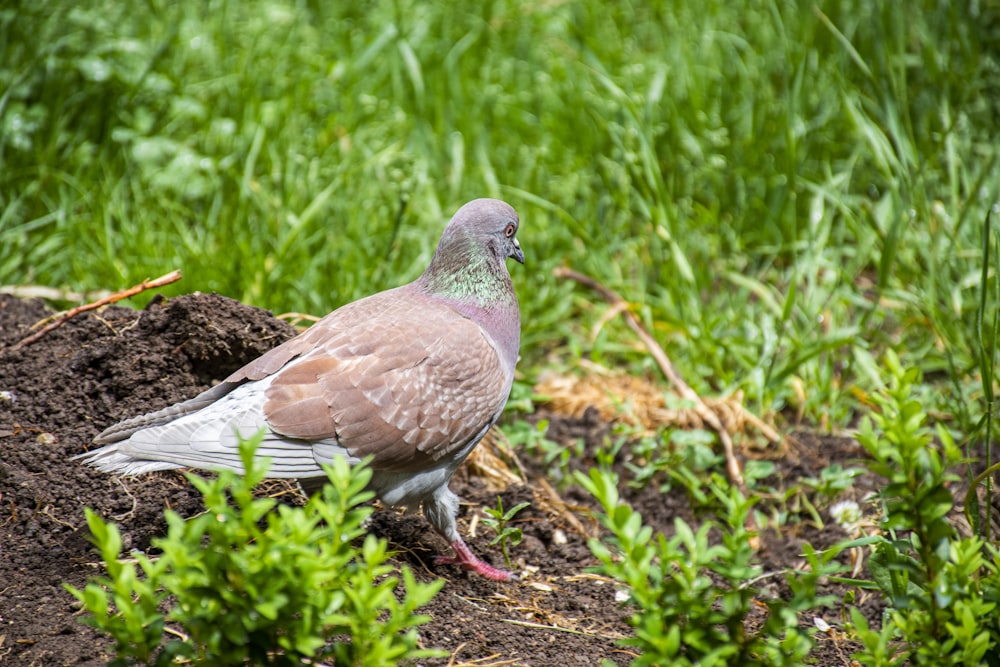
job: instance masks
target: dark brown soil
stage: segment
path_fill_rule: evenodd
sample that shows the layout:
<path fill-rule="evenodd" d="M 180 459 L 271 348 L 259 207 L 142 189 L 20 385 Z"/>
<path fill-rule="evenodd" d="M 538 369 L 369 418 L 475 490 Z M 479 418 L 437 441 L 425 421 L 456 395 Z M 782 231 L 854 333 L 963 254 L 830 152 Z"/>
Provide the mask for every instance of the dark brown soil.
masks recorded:
<path fill-rule="evenodd" d="M 178 472 L 117 479 L 72 461 L 104 427 L 122 418 L 156 409 L 196 394 L 295 332 L 268 313 L 220 296 L 195 294 L 149 305 L 143 312 L 116 307 L 77 317 L 20 351 L 10 349 L 34 324 L 52 313 L 42 302 L 0 297 L 0 514 L 0 665 L 103 665 L 110 659 L 108 639 L 81 623 L 75 599 L 62 587 L 65 582 L 80 588 L 95 571 L 96 554 L 88 540 L 82 508 L 88 506 L 118 523 L 127 549 L 142 549 L 166 530 L 162 512 L 167 506 L 187 516 L 201 511 L 200 498 Z M 370 529 L 390 540 L 400 562 L 407 562 L 422 578 L 445 577 L 446 586 L 424 610 L 434 620 L 419 629 L 425 646 L 446 649 L 452 657 L 423 664 L 504 664 L 544 666 L 599 665 L 602 659 L 627 665 L 635 654 L 614 641 L 629 634 L 626 609 L 615 601 L 615 585 L 587 571 L 596 564 L 577 526 L 533 495 L 548 466 L 521 453 L 529 484 L 511 486 L 502 492 L 505 507 L 532 502 L 518 517 L 526 539 L 511 552 L 523 577 L 514 583 L 495 583 L 433 561 L 446 546 L 420 516 L 404 516 L 391 511 L 378 511 Z M 861 454 L 852 440 L 798 434 L 801 446 L 774 459 L 779 468 L 772 485 L 779 488 L 806 475 L 815 476 L 832 461 L 848 462 Z M 799 566 L 803 540 L 819 549 L 845 538 L 835 526 L 819 530 L 803 520 L 792 529 L 761 534 L 760 560 L 767 573 Z M 656 529 L 670 534 L 675 517 L 699 521 L 683 491 L 659 492 L 654 485 L 638 491 L 623 485 L 622 493 Z M 595 462 L 590 458 L 611 431 L 592 411 L 579 420 L 549 413 L 549 437 L 562 442 L 585 441 L 585 454 L 571 465 L 584 469 Z M 466 502 L 459 524 L 467 530 L 482 506 L 495 507 L 497 493 L 464 468 L 451 484 Z M 847 665 L 853 646 L 835 633 L 821 635 L 812 659 L 819 665 Z M 582 491 L 570 486 L 564 496 L 587 531 L 597 530 L 585 510 L 594 504 Z M 491 547 L 482 526 L 468 539 L 475 552 L 502 566 L 499 547 Z M 817 611 L 831 626 L 842 627 L 840 607 Z M 876 599 L 861 607 L 875 621 L 881 613 Z M 844 592 L 831 585 L 828 591 L 839 596 Z"/>

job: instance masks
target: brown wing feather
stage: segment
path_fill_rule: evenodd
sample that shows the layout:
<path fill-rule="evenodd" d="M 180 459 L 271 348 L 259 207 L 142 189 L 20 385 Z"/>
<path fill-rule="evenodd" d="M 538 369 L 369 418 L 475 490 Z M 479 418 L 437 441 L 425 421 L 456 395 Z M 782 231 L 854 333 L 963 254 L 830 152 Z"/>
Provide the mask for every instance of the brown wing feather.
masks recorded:
<path fill-rule="evenodd" d="M 351 314 L 357 326 L 331 326 L 321 345 L 277 374 L 268 390 L 264 412 L 272 429 L 286 436 L 307 439 L 335 438 L 355 456 L 373 456 L 376 468 L 405 470 L 416 468 L 464 446 L 491 421 L 503 405 L 506 383 L 496 351 L 475 324 L 442 305 L 410 305 L 376 309 L 372 312 Z M 370 315 L 367 321 L 354 319 L 361 314 Z"/>

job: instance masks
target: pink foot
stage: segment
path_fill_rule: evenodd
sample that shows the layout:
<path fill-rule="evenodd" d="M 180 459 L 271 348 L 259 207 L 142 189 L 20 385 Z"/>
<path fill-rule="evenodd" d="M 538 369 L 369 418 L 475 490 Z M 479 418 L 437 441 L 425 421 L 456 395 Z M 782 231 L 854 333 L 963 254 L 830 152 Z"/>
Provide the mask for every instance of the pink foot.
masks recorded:
<path fill-rule="evenodd" d="M 477 558 L 462 540 L 458 539 L 451 543 L 455 553 L 454 557 L 439 556 L 434 560 L 438 564 L 455 564 L 477 573 L 486 578 L 497 581 L 505 581 L 510 579 L 514 576 L 512 572 L 496 568 Z"/>

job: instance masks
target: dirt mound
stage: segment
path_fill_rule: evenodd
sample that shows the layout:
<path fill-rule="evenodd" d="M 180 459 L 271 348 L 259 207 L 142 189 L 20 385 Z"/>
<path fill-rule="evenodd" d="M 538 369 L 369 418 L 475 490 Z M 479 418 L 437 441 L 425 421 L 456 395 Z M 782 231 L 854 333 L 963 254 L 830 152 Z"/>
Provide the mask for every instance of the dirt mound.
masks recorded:
<path fill-rule="evenodd" d="M 294 335 L 295 329 L 262 311 L 221 296 L 193 294 L 139 311 L 115 307 L 74 319 L 30 345 L 13 352 L 10 346 L 27 335 L 31 326 L 52 313 L 41 303 L 0 295 L 0 503 L 3 524 L 0 551 L 0 637 L 6 636 L 0 654 L 24 664 L 105 664 L 104 642 L 76 620 L 74 600 L 61 588 L 64 580 L 79 586 L 93 570 L 94 553 L 86 538 L 83 506 L 89 506 L 121 523 L 127 546 L 140 549 L 165 528 L 160 515 L 167 504 L 186 515 L 200 510 L 200 499 L 178 474 L 163 474 L 122 481 L 97 473 L 69 459 L 85 450 L 98 432 L 121 418 L 154 409 L 194 395 L 254 357 Z"/>

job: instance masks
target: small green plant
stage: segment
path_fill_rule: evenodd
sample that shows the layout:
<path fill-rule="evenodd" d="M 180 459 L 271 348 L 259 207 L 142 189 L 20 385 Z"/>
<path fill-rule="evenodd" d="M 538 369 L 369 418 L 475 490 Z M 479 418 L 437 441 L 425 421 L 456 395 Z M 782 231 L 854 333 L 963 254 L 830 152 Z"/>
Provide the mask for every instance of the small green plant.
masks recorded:
<path fill-rule="evenodd" d="M 331 661 L 338 665 L 393 665 L 399 660 L 438 654 L 418 648 L 416 627 L 428 619 L 415 612 L 435 595 L 443 582 L 417 583 L 408 567 L 401 568 L 405 594 L 398 599 L 394 593 L 400 582 L 387 563 L 386 542 L 366 534 L 362 524 L 373 510 L 360 504 L 372 496 L 365 488 L 372 471 L 339 460 L 327 470 L 329 483 L 302 508 L 278 506 L 272 498 L 254 498 L 253 488 L 266 474 L 267 463 L 253 459 L 259 437 L 240 444 L 245 476 L 222 471 L 215 480 L 187 475 L 205 499 L 206 512 L 188 521 L 172 511 L 167 511 L 168 534 L 153 543 L 163 553 L 156 559 L 137 553 L 134 561 L 119 560 L 121 541 L 118 529 L 88 509 L 87 519 L 108 573 L 91 580 L 82 591 L 68 586 L 90 614 L 85 622 L 109 634 L 115 641 L 116 665 L 168 665 L 176 658 L 217 665 L 300 665 L 304 661 Z M 164 641 L 165 623 L 180 625 L 184 638 Z M 170 605 L 165 613 L 158 611 L 164 600 Z"/>
<path fill-rule="evenodd" d="M 167 596 L 159 585 L 166 563 L 163 559 L 153 560 L 144 554 L 136 552 L 132 561 L 119 559 L 122 543 L 120 532 L 115 524 L 105 522 L 89 508 L 85 508 L 86 519 L 92 535 L 92 541 L 98 548 L 107 573 L 106 577 L 93 577 L 82 590 L 67 586 L 68 590 L 82 603 L 89 616 L 84 618 L 84 622 L 108 634 L 115 641 L 114 652 L 118 658 L 110 663 L 111 667 L 136 664 L 169 665 L 174 655 L 183 653 L 185 648 L 181 642 L 173 641 L 162 647 L 165 622 L 164 616 L 159 610 L 159 605 Z"/>
<path fill-rule="evenodd" d="M 694 503 L 698 505 L 708 504 L 711 500 L 702 490 L 704 476 L 714 469 L 720 469 L 725 459 L 712 447 L 715 435 L 703 429 L 663 429 L 654 435 L 640 437 L 631 448 L 631 460 L 625 464 L 634 476 L 629 485 L 640 489 L 654 482 L 660 483 L 660 492 L 667 493 L 678 484 L 690 494 Z"/>
<path fill-rule="evenodd" d="M 851 486 L 855 478 L 864 472 L 862 468 L 854 467 L 845 468 L 836 462 L 820 470 L 819 477 L 804 477 L 791 485 L 780 489 L 754 489 L 761 494 L 765 493 L 776 502 L 767 503 L 768 513 L 760 513 L 758 517 L 762 525 L 766 523 L 776 529 L 788 523 L 809 520 L 820 530 L 826 526 L 821 510 L 825 508 L 831 511 L 837 507 L 835 523 L 841 524 L 842 510 L 846 505 L 836 504 L 832 502 Z"/>
<path fill-rule="evenodd" d="M 890 351 L 885 357 L 890 383 L 884 394 L 874 397 L 881 411 L 864 418 L 857 439 L 871 456 L 870 469 L 886 480 L 882 493 L 884 535 L 861 539 L 873 548 L 868 564 L 876 586 L 884 593 L 891 610 L 880 631 L 873 630 L 857 609 L 851 609 L 852 624 L 865 649 L 855 657 L 871 666 L 907 664 L 932 666 L 994 664 L 1000 659 L 1000 623 L 996 615 L 1000 578 L 997 550 L 976 537 L 960 539 L 948 516 L 954 504 L 949 486 L 959 479 L 951 472 L 964 458 L 947 429 L 939 424 L 936 432 L 927 427 L 927 415 L 922 405 L 911 397 L 914 385 L 921 381 L 918 369 L 904 370 L 897 356 Z"/>
<path fill-rule="evenodd" d="M 845 468 L 838 463 L 834 463 L 822 469 L 818 478 L 812 477 L 805 477 L 800 480 L 803 485 L 810 488 L 826 503 L 830 503 L 839 495 L 853 485 L 854 479 L 865 472 L 859 467 L 849 467 Z"/>
<path fill-rule="evenodd" d="M 484 523 L 496 532 L 496 536 L 491 540 L 490 545 L 500 544 L 507 568 L 512 568 L 512 562 L 509 555 L 508 544 L 512 547 L 520 544 L 523 538 L 522 528 L 510 526 L 511 522 L 517 513 L 531 504 L 523 501 L 505 512 L 502 497 L 497 496 L 497 509 L 484 509 L 490 518 L 484 519 Z"/>
<path fill-rule="evenodd" d="M 546 437 L 549 421 L 543 418 L 534 425 L 522 420 L 515 421 L 510 427 L 505 427 L 504 432 L 512 447 L 520 447 L 530 455 L 542 459 L 550 475 L 560 487 L 565 486 L 570 478 L 570 465 L 572 461 L 581 459 L 584 454 L 584 441 L 578 438 L 570 447 L 550 440 Z"/>
<path fill-rule="evenodd" d="M 812 630 L 799 627 L 797 613 L 832 604 L 833 597 L 817 595 L 817 581 L 844 568 L 834 559 L 840 550 L 817 553 L 806 544 L 804 553 L 809 567 L 804 571 L 785 575 L 792 593 L 790 600 L 768 598 L 756 584 L 764 579 L 761 568 L 753 562 L 752 535 L 744 526 L 755 501 L 743 497 L 735 488 L 713 483 L 709 491 L 726 510 L 721 523 L 709 521 L 695 529 L 681 519 L 675 519 L 675 535 L 669 539 L 643 523 L 641 515 L 619 499 L 617 475 L 605 469 L 591 469 L 588 475 L 577 473 L 577 481 L 598 500 L 604 512 L 597 517 L 610 534 L 607 543 L 593 538 L 588 546 L 601 563 L 599 571 L 626 586 L 635 609 L 630 620 L 636 635 L 621 642 L 637 649 L 639 654 L 633 665 L 703 665 L 801 665 L 812 646 Z M 752 634 L 746 630 L 746 620 L 756 601 L 766 605 L 769 613 L 764 626 Z"/>

